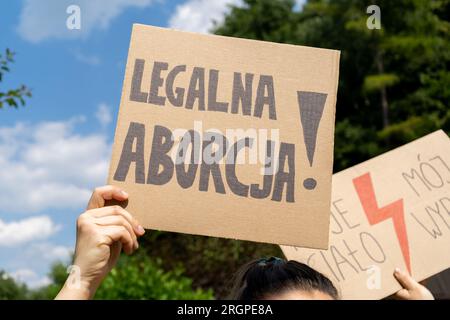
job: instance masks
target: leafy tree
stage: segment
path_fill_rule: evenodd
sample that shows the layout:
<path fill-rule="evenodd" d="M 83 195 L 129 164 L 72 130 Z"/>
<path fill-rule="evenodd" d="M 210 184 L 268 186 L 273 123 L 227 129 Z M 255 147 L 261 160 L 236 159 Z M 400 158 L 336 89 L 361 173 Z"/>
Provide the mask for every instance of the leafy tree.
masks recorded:
<path fill-rule="evenodd" d="M 49 275 L 51 282 L 49 285 L 41 287 L 42 288 L 32 289 L 28 288 L 25 284 L 17 281 L 5 272 L 0 269 L 0 300 L 36 300 L 53 299 L 62 287 L 66 279 L 67 275 L 66 271 L 67 269 L 67 264 L 60 262 L 55 262 L 52 266 Z"/>
<path fill-rule="evenodd" d="M 450 0 L 400 0 L 396 1 L 382 0 L 308 0 L 301 12 L 294 11 L 294 2 L 290 0 L 245 0 L 243 7 L 233 7 L 223 24 L 217 27 L 215 33 L 224 35 L 337 49 L 341 51 L 341 61 L 337 108 L 335 151 L 335 169 L 339 170 L 355 164 L 438 129 L 450 130 L 449 86 L 450 42 L 448 15 L 450 6 Z M 381 8 L 381 29 L 368 30 L 366 23 L 367 17 L 366 8 L 374 3 Z"/>
<path fill-rule="evenodd" d="M 294 36 L 296 27 L 298 20 L 298 13 L 293 11 L 295 2 L 292 0 L 286 0 L 282 1 L 276 0 L 245 0 L 243 6 L 232 6 L 231 12 L 225 17 L 224 22 L 220 25 L 216 25 L 215 33 L 221 35 L 269 41 L 288 43 L 296 43 Z"/>
<path fill-rule="evenodd" d="M 67 271 L 68 265 L 60 261 L 53 263 L 53 264 L 49 273 L 48 276 L 52 282 L 49 285 L 30 291 L 28 295 L 30 299 L 39 300 L 54 299 L 64 284 L 68 274 Z"/>
<path fill-rule="evenodd" d="M 19 102 L 23 107 L 25 104 L 25 97 L 31 97 L 31 90 L 24 85 L 22 85 L 15 89 L 11 89 L 4 91 L 0 89 L 0 110 L 5 104 L 11 107 L 18 108 Z M 8 49 L 6 49 L 4 54 L 0 54 L 0 82 L 2 82 L 5 74 L 10 71 L 10 64 L 14 62 L 15 53 Z"/>
<path fill-rule="evenodd" d="M 180 265 L 170 271 L 164 271 L 162 267 L 164 263 L 159 259 L 155 260 L 150 258 L 144 254 L 129 256 L 123 256 L 120 260 L 118 264 L 104 280 L 99 288 L 95 297 L 97 299 L 156 299 L 160 300 L 173 299 L 212 299 L 213 295 L 211 290 L 192 289 L 192 280 L 183 275 L 184 271 Z"/>
<path fill-rule="evenodd" d="M 27 298 L 27 287 L 23 284 L 18 283 L 4 271 L 0 270 L 0 300 L 18 300 Z"/>
<path fill-rule="evenodd" d="M 184 275 L 184 271 L 181 265 L 177 265 L 173 270 L 165 271 L 161 259 L 153 259 L 146 255 L 144 251 L 131 256 L 122 255 L 119 260 L 117 265 L 103 281 L 96 294 L 94 299 L 156 299 L 160 300 L 165 299 L 210 299 L 213 297 L 212 290 L 193 289 L 192 280 L 188 277 Z M 62 287 L 67 277 L 67 269 L 68 265 L 61 262 L 58 262 L 53 265 L 49 276 L 52 281 L 51 284 L 40 289 L 28 292 L 26 296 L 32 299 L 53 299 Z"/>
<path fill-rule="evenodd" d="M 239 267 L 251 260 L 263 257 L 276 256 L 283 256 L 279 246 L 252 242 L 210 237 L 164 232 L 152 231 L 147 233 L 142 240 L 142 248 L 146 250 L 148 255 L 152 257 L 160 257 L 164 263 L 164 269 L 169 270 L 175 268 L 179 265 L 183 265 L 187 276 L 193 279 L 193 287 L 212 288 L 216 298 L 226 298 L 232 286 L 232 280 L 233 276 Z"/>

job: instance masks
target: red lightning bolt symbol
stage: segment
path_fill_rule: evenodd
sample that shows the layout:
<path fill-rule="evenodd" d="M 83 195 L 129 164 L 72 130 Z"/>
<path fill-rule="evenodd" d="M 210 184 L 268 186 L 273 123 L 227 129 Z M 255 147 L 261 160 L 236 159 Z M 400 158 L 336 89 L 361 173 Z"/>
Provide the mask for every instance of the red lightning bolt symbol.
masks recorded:
<path fill-rule="evenodd" d="M 403 199 L 397 200 L 379 209 L 377 202 L 371 178 L 370 173 L 365 174 L 353 179 L 353 183 L 358 195 L 364 211 L 370 225 L 374 225 L 390 218 L 392 218 L 394 227 L 400 246 L 405 263 L 410 274 L 411 274 L 410 257 L 407 233 L 404 217 L 404 212 Z"/>

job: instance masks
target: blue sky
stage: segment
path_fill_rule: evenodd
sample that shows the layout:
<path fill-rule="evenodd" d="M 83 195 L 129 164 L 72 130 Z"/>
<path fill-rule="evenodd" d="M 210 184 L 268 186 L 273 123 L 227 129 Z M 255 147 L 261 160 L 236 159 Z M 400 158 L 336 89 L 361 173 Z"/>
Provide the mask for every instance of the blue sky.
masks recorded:
<path fill-rule="evenodd" d="M 118 109 L 132 23 L 140 23 L 206 33 L 212 25 L 212 20 L 220 20 L 229 3 L 239 4 L 241 0 L 73 0 L 21 0 L 23 1 L 0 1 L 0 50 L 11 49 L 17 53 L 12 69 L 0 84 L 1 89 L 11 89 L 23 83 L 32 88 L 33 97 L 27 100 L 26 106 L 17 110 L 7 107 L 0 110 L 0 215 L 0 269 L 6 270 L 10 275 L 32 287 L 48 283 L 47 273 L 52 262 L 56 260 L 67 260 L 75 240 L 75 220 L 84 209 L 92 189 L 105 183 L 115 125 L 115 118 Z M 81 30 L 67 30 L 66 23 L 68 16 L 65 9 L 72 4 L 79 5 L 81 12 Z"/>

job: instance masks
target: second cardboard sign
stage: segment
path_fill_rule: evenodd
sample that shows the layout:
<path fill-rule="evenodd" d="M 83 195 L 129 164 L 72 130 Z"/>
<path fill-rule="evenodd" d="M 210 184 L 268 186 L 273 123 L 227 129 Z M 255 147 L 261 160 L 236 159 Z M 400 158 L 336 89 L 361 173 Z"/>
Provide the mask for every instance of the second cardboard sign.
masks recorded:
<path fill-rule="evenodd" d="M 411 274 L 418 282 L 450 267 L 450 156 L 450 138 L 441 130 L 365 162 L 333 175 L 333 195 L 331 209 L 330 234 L 330 245 L 328 250 L 316 250 L 286 246 L 281 247 L 287 258 L 304 262 L 327 275 L 341 291 L 343 299 L 380 299 L 396 292 L 401 288 L 393 276 L 394 269 L 398 267 Z"/>

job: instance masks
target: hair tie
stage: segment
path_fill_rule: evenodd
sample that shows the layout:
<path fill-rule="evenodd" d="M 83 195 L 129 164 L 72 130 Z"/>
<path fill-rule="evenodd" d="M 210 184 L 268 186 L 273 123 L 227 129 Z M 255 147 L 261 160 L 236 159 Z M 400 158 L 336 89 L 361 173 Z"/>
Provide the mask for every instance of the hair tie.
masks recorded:
<path fill-rule="evenodd" d="M 285 262 L 284 259 L 283 259 L 276 257 L 273 256 L 269 258 L 263 258 L 259 260 L 258 261 L 258 265 L 261 266 L 265 266 L 271 263 L 274 265 L 276 265 L 281 264 Z"/>

